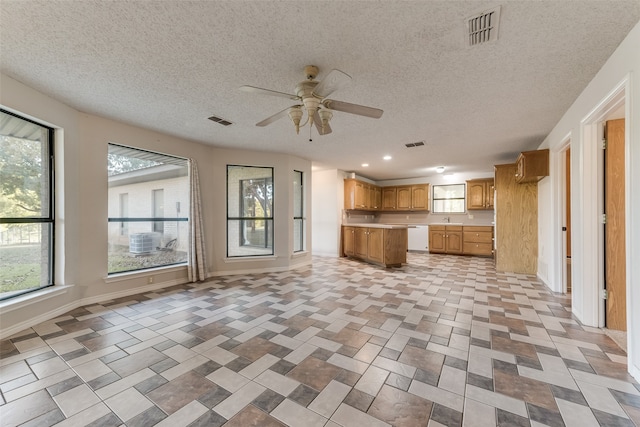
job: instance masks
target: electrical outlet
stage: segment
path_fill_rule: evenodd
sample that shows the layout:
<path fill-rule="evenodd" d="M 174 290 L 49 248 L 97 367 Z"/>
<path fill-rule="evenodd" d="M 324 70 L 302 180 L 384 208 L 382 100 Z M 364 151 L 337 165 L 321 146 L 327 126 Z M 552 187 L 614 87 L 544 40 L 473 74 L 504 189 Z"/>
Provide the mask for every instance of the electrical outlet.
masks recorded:
<path fill-rule="evenodd" d="M 468 216 L 469 219 L 474 219 L 474 215 L 470 214 Z"/>
<path fill-rule="evenodd" d="M 152 276 L 148 278 L 148 283 L 150 284 L 154 283 L 154 277 Z"/>

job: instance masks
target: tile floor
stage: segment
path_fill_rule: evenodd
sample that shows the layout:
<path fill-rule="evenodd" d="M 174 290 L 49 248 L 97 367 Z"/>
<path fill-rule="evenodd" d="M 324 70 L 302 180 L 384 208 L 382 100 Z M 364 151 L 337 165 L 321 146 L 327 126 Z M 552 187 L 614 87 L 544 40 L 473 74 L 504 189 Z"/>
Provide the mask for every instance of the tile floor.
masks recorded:
<path fill-rule="evenodd" d="M 407 266 L 388 270 L 346 259 L 314 258 L 313 265 L 291 272 L 220 277 L 201 284 L 185 285 L 83 307 L 18 334 L 0 343 L 0 425 L 5 426 L 152 426 L 474 426 L 640 426 L 640 386 L 626 372 L 626 355 L 603 331 L 583 326 L 570 315 L 570 298 L 552 294 L 532 276 L 496 273 L 491 259 L 409 253 Z"/>

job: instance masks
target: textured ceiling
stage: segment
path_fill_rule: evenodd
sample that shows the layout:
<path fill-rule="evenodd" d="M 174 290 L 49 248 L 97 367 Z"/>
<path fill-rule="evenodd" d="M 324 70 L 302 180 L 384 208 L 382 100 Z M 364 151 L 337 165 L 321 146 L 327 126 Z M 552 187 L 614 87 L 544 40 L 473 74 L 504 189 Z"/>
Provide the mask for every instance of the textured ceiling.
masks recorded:
<path fill-rule="evenodd" d="M 433 167 L 446 164 L 448 172 L 490 172 L 493 164 L 514 161 L 519 151 L 536 148 L 640 18 L 639 0 L 521 1 L 176 1 L 30 1 L 1 0 L 0 5 L 0 71 L 79 110 L 216 146 L 290 153 L 313 161 L 315 165 L 353 171 L 376 180 L 433 175 Z M 351 83 L 330 96 L 334 99 L 384 109 L 384 115 L 378 120 L 337 112 L 331 122 L 333 134 L 319 137 L 314 129 L 312 143 L 306 127 L 296 136 L 292 123 L 286 117 L 264 128 L 254 124 L 292 104 L 291 100 L 238 91 L 241 85 L 251 85 L 293 94 L 296 83 L 304 79 L 303 68 L 310 63 L 320 68 L 319 80 L 334 67 L 353 76 Z M 494 43 L 471 48 L 465 46 L 465 19 L 500 4 L 501 8 L 499 39 Z M 228 128 L 206 119 L 214 114 L 234 123 Z M 407 149 L 404 144 L 425 140 L 425 147 Z M 389 162 L 381 159 L 387 154 L 394 157 Z"/>

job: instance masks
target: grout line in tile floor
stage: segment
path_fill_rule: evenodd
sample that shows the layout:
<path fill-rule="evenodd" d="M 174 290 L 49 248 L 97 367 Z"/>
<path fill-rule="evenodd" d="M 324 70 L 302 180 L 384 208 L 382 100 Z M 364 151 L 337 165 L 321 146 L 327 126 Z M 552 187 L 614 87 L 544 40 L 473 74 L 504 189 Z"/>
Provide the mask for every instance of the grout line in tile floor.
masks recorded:
<path fill-rule="evenodd" d="M 203 283 L 189 284 L 85 306 L 0 341 L 0 414 L 2 426 L 78 426 L 347 426 L 572 426 L 640 426 L 640 385 L 626 373 L 626 353 L 602 330 L 582 326 L 571 314 L 569 296 L 553 294 L 533 276 L 496 272 L 491 259 L 409 253 L 406 266 L 387 269 L 342 258 L 314 257 L 312 265 L 287 272 L 215 277 Z"/>

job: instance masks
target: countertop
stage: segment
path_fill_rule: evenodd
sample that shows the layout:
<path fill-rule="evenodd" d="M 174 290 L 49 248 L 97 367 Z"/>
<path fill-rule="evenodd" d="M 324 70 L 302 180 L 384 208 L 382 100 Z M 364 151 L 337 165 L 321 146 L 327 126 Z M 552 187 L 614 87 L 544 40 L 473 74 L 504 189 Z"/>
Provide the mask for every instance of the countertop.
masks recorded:
<path fill-rule="evenodd" d="M 393 229 L 404 229 L 409 228 L 409 226 L 405 224 L 390 224 L 370 223 L 364 223 L 360 224 L 343 224 L 343 226 L 358 227 L 374 228 Z"/>

